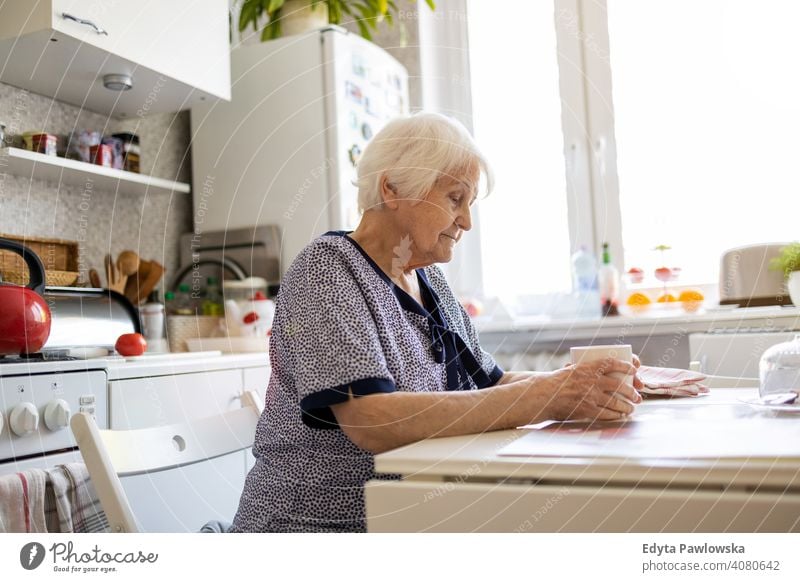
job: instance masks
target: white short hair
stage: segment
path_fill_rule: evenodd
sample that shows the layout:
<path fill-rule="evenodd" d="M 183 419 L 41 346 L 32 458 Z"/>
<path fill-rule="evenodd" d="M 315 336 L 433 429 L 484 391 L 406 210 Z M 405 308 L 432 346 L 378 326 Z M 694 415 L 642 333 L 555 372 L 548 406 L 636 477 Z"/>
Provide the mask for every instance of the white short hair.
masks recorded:
<path fill-rule="evenodd" d="M 486 190 L 488 195 L 493 185 L 492 173 L 487 161 L 464 126 L 456 120 L 440 114 L 421 112 L 413 115 L 395 118 L 387 123 L 372 139 L 361 156 L 357 167 L 358 205 L 361 212 L 382 205 L 381 182 L 384 175 L 401 197 L 423 199 L 434 187 L 440 178 L 447 177 L 457 180 L 469 180 L 468 173 L 477 166 L 486 178 Z M 470 185 L 477 188 L 477 183 Z"/>

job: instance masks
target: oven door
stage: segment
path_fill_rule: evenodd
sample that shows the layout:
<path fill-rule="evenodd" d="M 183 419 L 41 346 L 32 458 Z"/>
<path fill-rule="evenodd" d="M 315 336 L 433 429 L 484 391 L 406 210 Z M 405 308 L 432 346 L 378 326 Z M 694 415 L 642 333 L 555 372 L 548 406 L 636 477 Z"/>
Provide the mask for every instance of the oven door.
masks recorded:
<path fill-rule="evenodd" d="M 2 476 L 36 468 L 41 469 L 48 469 L 66 463 L 83 462 L 80 452 L 76 449 L 67 452 L 50 454 L 18 461 L 7 461 L 0 464 L 0 476 Z"/>

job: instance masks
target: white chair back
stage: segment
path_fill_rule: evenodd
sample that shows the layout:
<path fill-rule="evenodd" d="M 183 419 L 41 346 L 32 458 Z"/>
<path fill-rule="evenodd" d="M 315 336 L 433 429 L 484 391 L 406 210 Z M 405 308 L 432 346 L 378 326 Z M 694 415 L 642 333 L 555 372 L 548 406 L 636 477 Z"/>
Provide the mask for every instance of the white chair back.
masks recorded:
<path fill-rule="evenodd" d="M 262 408 L 259 397 L 252 391 L 246 391 L 242 396 L 242 407 L 216 416 L 192 420 L 184 423 L 133 430 L 100 430 L 91 416 L 84 413 L 73 415 L 70 425 L 112 532 L 138 532 L 136 521 L 119 477 L 159 472 L 186 466 L 236 452 L 252 446 L 256 427 Z"/>

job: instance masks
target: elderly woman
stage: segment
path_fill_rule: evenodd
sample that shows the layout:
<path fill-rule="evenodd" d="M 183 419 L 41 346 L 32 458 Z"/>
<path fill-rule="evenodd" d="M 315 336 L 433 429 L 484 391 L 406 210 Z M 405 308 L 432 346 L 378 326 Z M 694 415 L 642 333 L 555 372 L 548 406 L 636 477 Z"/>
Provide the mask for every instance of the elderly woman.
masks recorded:
<path fill-rule="evenodd" d="M 420 114 L 391 121 L 368 145 L 358 165 L 359 205 L 364 214 L 355 232 L 328 232 L 308 245 L 295 259 L 284 278 L 278 299 L 271 346 L 272 374 L 253 449 L 257 462 L 247 477 L 233 531 L 366 531 L 363 484 L 374 477 L 374 454 L 427 438 L 504 429 L 548 419 L 620 419 L 631 413 L 640 397 L 636 390 L 607 375 L 614 372 L 633 373 L 633 366 L 620 360 L 569 367 L 552 373 L 504 372 L 480 346 L 475 329 L 449 287 L 437 263 L 448 263 L 462 234 L 472 227 L 471 211 L 482 172 L 489 179 L 488 165 L 465 129 L 459 123 L 437 114 Z"/>

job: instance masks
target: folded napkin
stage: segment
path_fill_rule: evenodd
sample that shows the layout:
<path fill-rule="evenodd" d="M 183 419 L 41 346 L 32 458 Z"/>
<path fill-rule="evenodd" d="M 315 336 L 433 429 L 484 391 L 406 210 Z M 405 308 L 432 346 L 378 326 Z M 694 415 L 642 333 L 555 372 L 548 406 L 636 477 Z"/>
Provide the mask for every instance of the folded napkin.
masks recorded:
<path fill-rule="evenodd" d="M 687 396 L 691 397 L 710 392 L 708 388 L 701 383 L 707 376 L 703 374 L 682 369 L 641 366 L 636 373 L 645 387 L 640 391 L 645 394 L 672 396 Z"/>

